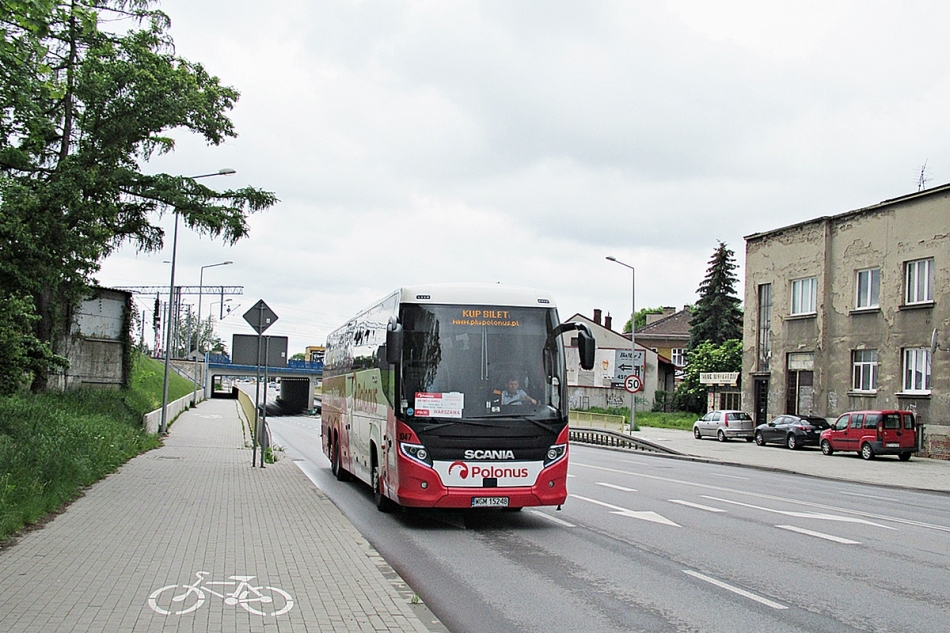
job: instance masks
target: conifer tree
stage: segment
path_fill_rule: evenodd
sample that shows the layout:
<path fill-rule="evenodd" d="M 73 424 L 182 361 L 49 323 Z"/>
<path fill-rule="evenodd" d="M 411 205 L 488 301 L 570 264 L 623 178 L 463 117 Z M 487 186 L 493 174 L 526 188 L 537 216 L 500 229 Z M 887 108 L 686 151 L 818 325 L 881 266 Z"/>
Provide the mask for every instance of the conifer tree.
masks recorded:
<path fill-rule="evenodd" d="M 738 267 L 734 259 L 734 252 L 720 241 L 710 260 L 706 275 L 697 291 L 699 298 L 693 309 L 691 322 L 689 349 L 693 350 L 703 343 L 708 342 L 718 345 L 732 339 L 742 339 L 742 312 L 736 290 L 738 279 L 734 272 Z"/>

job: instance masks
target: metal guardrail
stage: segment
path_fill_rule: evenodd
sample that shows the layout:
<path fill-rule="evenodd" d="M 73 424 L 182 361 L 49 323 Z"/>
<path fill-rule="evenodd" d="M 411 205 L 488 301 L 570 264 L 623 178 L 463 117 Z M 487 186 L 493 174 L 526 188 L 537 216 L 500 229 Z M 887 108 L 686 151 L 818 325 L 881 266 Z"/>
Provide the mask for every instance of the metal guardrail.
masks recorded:
<path fill-rule="evenodd" d="M 639 438 L 614 431 L 594 428 L 570 426 L 569 438 L 571 442 L 600 446 L 604 446 L 639 451 L 659 453 L 674 455 L 683 455 L 679 451 Z"/>

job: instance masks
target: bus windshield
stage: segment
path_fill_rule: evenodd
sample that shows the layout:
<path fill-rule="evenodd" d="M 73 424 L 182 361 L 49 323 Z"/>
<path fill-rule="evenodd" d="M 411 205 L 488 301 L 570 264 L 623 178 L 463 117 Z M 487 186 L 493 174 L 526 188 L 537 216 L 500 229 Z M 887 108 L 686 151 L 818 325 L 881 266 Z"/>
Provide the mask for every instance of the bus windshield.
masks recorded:
<path fill-rule="evenodd" d="M 549 336 L 559 322 L 554 308 L 512 307 L 488 308 L 480 306 L 402 304 L 401 311 L 404 336 L 400 398 L 402 411 L 411 419 L 420 420 L 436 418 L 441 420 L 520 416 L 548 420 L 561 417 L 564 360 L 559 336 Z"/>

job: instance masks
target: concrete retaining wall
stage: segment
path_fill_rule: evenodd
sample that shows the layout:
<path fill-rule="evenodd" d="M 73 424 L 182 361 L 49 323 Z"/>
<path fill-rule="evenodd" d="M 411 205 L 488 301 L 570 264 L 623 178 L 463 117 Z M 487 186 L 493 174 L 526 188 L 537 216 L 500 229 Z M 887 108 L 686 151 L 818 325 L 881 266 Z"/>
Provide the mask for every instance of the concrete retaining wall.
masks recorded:
<path fill-rule="evenodd" d="M 185 410 L 201 401 L 205 399 L 201 392 L 195 391 L 188 395 L 167 404 L 167 423 L 170 428 L 173 421 Z M 143 423 L 146 431 L 153 434 L 158 433 L 161 421 L 161 408 L 144 415 Z"/>

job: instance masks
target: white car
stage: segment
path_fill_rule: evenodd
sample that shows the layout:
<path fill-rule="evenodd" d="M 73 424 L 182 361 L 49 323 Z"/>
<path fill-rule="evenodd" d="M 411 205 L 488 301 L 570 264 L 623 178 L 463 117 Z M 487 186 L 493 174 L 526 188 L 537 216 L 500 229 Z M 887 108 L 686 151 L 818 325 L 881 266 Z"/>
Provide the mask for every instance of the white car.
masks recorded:
<path fill-rule="evenodd" d="M 735 438 L 742 438 L 751 443 L 754 438 L 754 429 L 755 425 L 752 417 L 746 412 L 734 410 L 715 410 L 708 413 L 693 424 L 693 435 L 697 439 L 704 437 L 715 437 L 722 442 Z"/>

